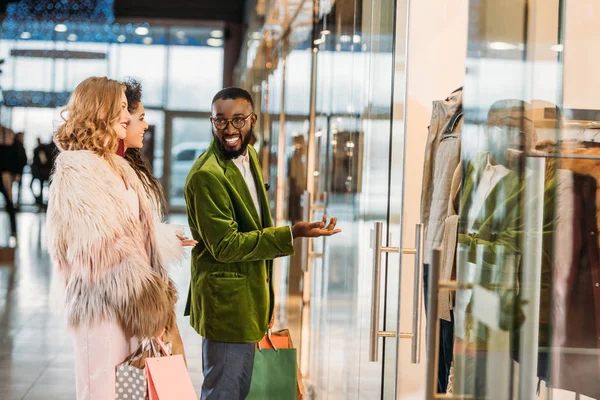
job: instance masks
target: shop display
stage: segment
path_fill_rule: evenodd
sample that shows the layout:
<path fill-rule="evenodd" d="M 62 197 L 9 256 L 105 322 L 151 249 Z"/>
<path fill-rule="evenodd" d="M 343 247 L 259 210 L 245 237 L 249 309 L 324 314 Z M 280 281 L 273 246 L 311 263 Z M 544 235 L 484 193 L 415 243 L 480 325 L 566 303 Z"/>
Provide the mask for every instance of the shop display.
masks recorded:
<path fill-rule="evenodd" d="M 462 88 L 459 88 L 443 101 L 437 101 L 433 103 L 433 109 L 426 147 L 421 200 L 421 220 L 425 226 L 424 267 L 425 299 L 427 299 L 428 266 L 431 262 L 432 250 L 440 246 L 453 249 L 456 242 L 456 218 L 452 218 L 452 213 L 449 207 L 453 178 L 460 161 L 462 122 L 463 113 L 462 106 Z M 452 362 L 454 326 L 451 295 L 446 289 L 439 293 L 440 311 L 440 337 L 438 375 L 438 392 L 443 393 L 447 391 L 450 370 Z M 453 257 L 446 251 L 443 256 L 451 262 L 443 262 L 442 280 L 449 280 L 453 267 Z M 444 232 L 454 225 L 454 233 Z"/>

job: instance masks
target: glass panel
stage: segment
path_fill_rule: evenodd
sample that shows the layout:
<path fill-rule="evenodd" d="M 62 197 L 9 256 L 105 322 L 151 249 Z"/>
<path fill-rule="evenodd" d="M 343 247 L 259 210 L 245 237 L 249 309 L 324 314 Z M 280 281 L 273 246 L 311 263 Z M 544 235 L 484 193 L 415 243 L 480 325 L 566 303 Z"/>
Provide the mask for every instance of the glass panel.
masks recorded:
<path fill-rule="evenodd" d="M 172 120 L 172 129 L 173 135 L 171 153 L 172 160 L 171 169 L 170 207 L 185 207 L 185 202 L 183 190 L 188 173 L 196 159 L 208 148 L 212 139 L 212 132 L 210 120 L 207 115 L 207 118 L 181 117 L 174 117 Z"/>
<path fill-rule="evenodd" d="M 474 287 L 456 293 L 455 392 L 493 399 L 545 399 L 600 398 L 600 280 L 597 207 L 600 151 L 596 137 L 600 119 L 600 102 L 589 90 L 597 79 L 589 67 L 597 61 L 589 46 L 600 39 L 594 22 L 599 15 L 600 1 L 590 0 L 577 2 L 543 1 L 526 2 L 515 0 L 508 3 L 485 1 L 471 7 L 467 79 L 464 94 L 465 122 L 462 151 L 463 169 L 457 267 L 457 279 Z"/>
<path fill-rule="evenodd" d="M 196 47 L 172 46 L 169 50 L 169 63 L 168 108 L 175 110 L 191 110 L 206 111 L 210 110 L 212 98 L 222 87 L 223 81 L 223 48 Z"/>
<path fill-rule="evenodd" d="M 315 185 L 327 191 L 327 214 L 338 218 L 344 233 L 324 240 L 324 258 L 314 282 L 321 285 L 315 289 L 311 301 L 314 324 L 320 328 L 311 339 L 316 342 L 311 353 L 311 374 L 319 394 L 329 399 L 394 398 L 396 383 L 396 347 L 393 339 L 379 339 L 378 362 L 369 362 L 370 313 L 372 301 L 373 253 L 369 246 L 371 233 L 375 221 L 385 222 L 384 235 L 387 243 L 388 224 L 392 85 L 393 70 L 392 55 L 394 2 L 378 1 L 370 2 L 337 1 L 331 13 L 325 17 L 320 26 L 322 33 L 318 56 L 317 127 L 317 143 L 327 143 L 316 148 L 320 159 Z M 380 330 L 396 331 L 398 314 L 398 259 L 388 273 L 384 255 L 382 264 Z M 401 237 L 396 229 L 396 241 Z"/>
<path fill-rule="evenodd" d="M 166 69 L 165 60 L 167 56 L 167 46 L 161 45 L 125 44 L 117 45 L 113 52 L 118 61 L 115 77 L 118 79 L 123 79 L 127 77 L 134 77 L 140 80 L 143 86 L 144 100 L 144 104 L 148 106 L 162 106 L 164 103 L 163 95 L 166 75 Z M 190 75 L 184 75 L 181 79 L 190 79 Z"/>
<path fill-rule="evenodd" d="M 516 283 L 520 268 L 525 271 L 521 249 L 521 236 L 527 211 L 519 206 L 526 205 L 524 181 L 525 173 L 523 159 L 517 154 L 530 148 L 535 134 L 530 125 L 530 108 L 526 88 L 529 79 L 525 51 L 526 14 L 525 1 L 513 0 L 503 5 L 488 1 L 484 12 L 475 19 L 478 9 L 474 10 L 469 28 L 468 67 L 463 98 L 465 117 L 462 136 L 463 184 L 460 196 L 460 221 L 458 230 L 457 279 L 461 282 L 474 284 L 473 290 L 459 290 L 456 295 L 455 324 L 454 392 L 495 399 L 509 398 L 514 365 L 512 357 L 518 354 L 517 333 L 524 320 L 519 314 L 525 310 L 519 300 Z M 500 23 L 505 18 L 512 20 L 511 24 Z M 525 318 L 532 322 L 533 312 Z"/>

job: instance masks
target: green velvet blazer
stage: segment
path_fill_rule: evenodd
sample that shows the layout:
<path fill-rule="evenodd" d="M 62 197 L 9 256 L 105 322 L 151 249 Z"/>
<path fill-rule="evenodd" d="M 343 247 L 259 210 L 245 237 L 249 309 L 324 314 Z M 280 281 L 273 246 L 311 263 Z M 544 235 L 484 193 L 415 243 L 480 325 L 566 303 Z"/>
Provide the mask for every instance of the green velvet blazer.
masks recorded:
<path fill-rule="evenodd" d="M 259 217 L 248 188 L 238 167 L 230 160 L 224 157 L 217 143 L 213 142 L 209 149 L 198 158 L 188 175 L 184 190 L 189 224 L 193 238 L 199 242 L 192 250 L 190 287 L 185 313 L 190 316 L 190 323 L 202 337 L 212 340 L 242 343 L 259 341 L 265 333 L 273 311 L 274 297 L 272 278 L 273 258 L 294 254 L 290 226 L 273 228 L 269 204 L 256 152 L 252 146 L 248 147 L 251 165 L 262 210 L 262 222 Z"/>

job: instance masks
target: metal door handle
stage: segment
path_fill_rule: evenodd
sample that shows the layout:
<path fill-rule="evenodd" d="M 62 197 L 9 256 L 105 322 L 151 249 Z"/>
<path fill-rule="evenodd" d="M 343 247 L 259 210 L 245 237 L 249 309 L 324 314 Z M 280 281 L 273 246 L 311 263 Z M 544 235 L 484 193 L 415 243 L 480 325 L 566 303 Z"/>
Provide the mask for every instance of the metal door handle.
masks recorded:
<path fill-rule="evenodd" d="M 427 337 L 426 342 L 428 359 L 426 373 L 426 400 L 432 400 L 436 398 L 437 388 L 438 363 L 439 329 L 438 306 L 438 296 L 440 284 L 441 250 L 440 248 L 433 250 L 432 263 L 429 268 L 428 305 L 427 314 Z"/>
<path fill-rule="evenodd" d="M 378 362 L 379 319 L 380 309 L 380 288 L 381 266 L 381 260 L 383 233 L 383 222 L 375 222 L 372 240 L 373 256 L 373 275 L 372 288 L 371 311 L 370 331 L 369 354 L 369 362 Z"/>
<path fill-rule="evenodd" d="M 413 310 L 412 346 L 411 363 L 416 364 L 420 363 L 421 337 L 422 313 L 422 288 L 421 279 L 423 271 L 424 239 L 424 225 L 420 223 L 416 224 L 415 233 L 415 246 L 416 250 L 414 268 L 414 287 Z"/>
<path fill-rule="evenodd" d="M 402 254 L 415 254 L 415 265 L 413 319 L 413 327 L 412 332 L 402 333 L 398 335 L 396 331 L 379 331 L 380 298 L 381 260 L 382 253 L 400 253 L 400 248 L 394 247 L 383 246 L 383 222 L 375 222 L 372 239 L 373 257 L 373 275 L 371 309 L 369 353 L 369 362 L 378 362 L 378 341 L 379 337 L 398 337 L 401 339 L 412 339 L 412 346 L 411 363 L 420 363 L 421 334 L 420 336 L 422 307 L 421 296 L 421 283 L 423 252 L 423 224 L 416 224 L 416 248 L 402 248 Z"/>

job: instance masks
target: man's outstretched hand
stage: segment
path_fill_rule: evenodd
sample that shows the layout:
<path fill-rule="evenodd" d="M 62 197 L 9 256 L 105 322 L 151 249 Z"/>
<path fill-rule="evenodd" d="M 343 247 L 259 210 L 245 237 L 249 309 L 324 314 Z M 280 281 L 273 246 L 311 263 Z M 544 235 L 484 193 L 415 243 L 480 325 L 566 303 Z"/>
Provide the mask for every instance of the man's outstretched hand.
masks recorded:
<path fill-rule="evenodd" d="M 296 224 L 292 227 L 292 234 L 294 238 L 304 237 L 311 238 L 315 238 L 325 236 L 331 236 L 341 232 L 341 229 L 335 229 L 337 222 L 337 218 L 332 218 L 327 226 L 327 216 L 324 216 L 322 222 L 315 222 L 311 223 L 307 222 L 300 222 Z"/>

